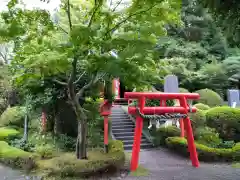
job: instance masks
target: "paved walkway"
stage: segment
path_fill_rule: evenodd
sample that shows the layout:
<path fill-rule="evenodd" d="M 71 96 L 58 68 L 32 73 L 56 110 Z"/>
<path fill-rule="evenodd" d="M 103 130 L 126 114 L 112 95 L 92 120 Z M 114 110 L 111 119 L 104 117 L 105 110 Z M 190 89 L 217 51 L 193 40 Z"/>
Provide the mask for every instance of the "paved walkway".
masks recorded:
<path fill-rule="evenodd" d="M 200 163 L 200 168 L 195 168 L 191 166 L 190 160 L 181 157 L 170 152 L 166 149 L 156 149 L 149 151 L 142 151 L 140 155 L 140 164 L 145 168 L 149 170 L 149 176 L 145 177 L 129 177 L 129 176 L 124 179 L 129 180 L 133 180 L 137 179 L 146 180 L 151 180 L 149 179 L 158 180 L 240 180 L 240 169 L 232 168 L 231 165 L 223 164 L 212 164 Z"/>
<path fill-rule="evenodd" d="M 140 154 L 140 164 L 145 168 L 149 170 L 149 176 L 145 177 L 133 177 L 129 176 L 120 178 L 119 176 L 114 178 L 109 178 L 104 177 L 100 178 L 95 178 L 93 179 L 115 180 L 119 179 L 132 180 L 192 180 L 240 180 L 240 168 L 232 168 L 231 165 L 223 164 L 211 164 L 201 163 L 199 168 L 193 168 L 190 161 L 174 154 L 165 149 L 153 149 L 155 150 L 143 151 Z M 23 180 L 30 179 L 23 176 L 21 172 L 15 171 L 0 164 L 0 174 L 1 180 Z"/>

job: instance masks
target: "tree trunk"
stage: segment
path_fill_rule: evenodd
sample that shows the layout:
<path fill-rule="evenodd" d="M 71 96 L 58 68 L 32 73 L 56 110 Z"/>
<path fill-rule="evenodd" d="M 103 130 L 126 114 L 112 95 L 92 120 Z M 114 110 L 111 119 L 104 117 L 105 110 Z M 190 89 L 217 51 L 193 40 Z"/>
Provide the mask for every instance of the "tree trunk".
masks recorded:
<path fill-rule="evenodd" d="M 82 111 L 81 107 L 78 106 L 80 105 L 75 105 L 78 107 L 75 107 L 76 112 L 77 116 L 78 124 L 78 133 L 76 147 L 76 155 L 78 159 L 87 159 L 87 121 L 86 116 Z"/>

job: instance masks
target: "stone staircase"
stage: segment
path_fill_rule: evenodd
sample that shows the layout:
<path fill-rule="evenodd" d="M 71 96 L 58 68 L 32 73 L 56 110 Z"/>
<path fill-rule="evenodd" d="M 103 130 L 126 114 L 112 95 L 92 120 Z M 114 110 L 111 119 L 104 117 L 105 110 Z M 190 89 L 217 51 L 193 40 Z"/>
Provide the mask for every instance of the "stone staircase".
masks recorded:
<path fill-rule="evenodd" d="M 119 99 L 115 99 L 114 104 L 121 105 L 128 105 L 128 101 L 124 98 L 117 98 Z"/>
<path fill-rule="evenodd" d="M 115 139 L 123 141 L 125 150 L 131 150 L 133 145 L 134 137 L 134 131 L 135 125 L 130 118 L 124 111 L 119 104 L 118 106 L 116 106 L 112 107 L 112 112 L 110 117 L 112 121 L 112 133 Z M 153 147 L 152 143 L 148 141 L 146 137 L 142 133 L 141 145 L 141 149 L 148 149 Z"/>

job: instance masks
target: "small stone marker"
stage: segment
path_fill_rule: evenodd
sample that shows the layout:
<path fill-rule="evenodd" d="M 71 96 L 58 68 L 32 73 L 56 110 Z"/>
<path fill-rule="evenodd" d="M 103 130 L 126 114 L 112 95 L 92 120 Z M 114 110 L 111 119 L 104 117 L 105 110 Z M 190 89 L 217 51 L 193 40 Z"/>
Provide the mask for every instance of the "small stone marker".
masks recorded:
<path fill-rule="evenodd" d="M 164 79 L 164 92 L 169 93 L 179 93 L 179 86 L 178 77 L 174 75 L 167 75 Z M 174 120 L 167 120 L 164 125 L 166 126 L 164 127 L 170 126 L 168 125 L 172 125 Z M 179 101 L 175 100 L 175 101 L 174 105 L 177 106 L 179 106 Z M 179 124 L 176 125 L 179 127 Z"/>
<path fill-rule="evenodd" d="M 230 91 L 229 89 L 227 93 L 228 97 L 228 105 L 231 107 L 235 108 L 236 106 L 240 106 L 240 91 L 236 89 L 230 89 Z"/>
<path fill-rule="evenodd" d="M 167 75 L 164 79 L 164 92 L 171 93 L 177 93 L 179 92 L 179 88 L 178 77 L 174 75 Z"/>

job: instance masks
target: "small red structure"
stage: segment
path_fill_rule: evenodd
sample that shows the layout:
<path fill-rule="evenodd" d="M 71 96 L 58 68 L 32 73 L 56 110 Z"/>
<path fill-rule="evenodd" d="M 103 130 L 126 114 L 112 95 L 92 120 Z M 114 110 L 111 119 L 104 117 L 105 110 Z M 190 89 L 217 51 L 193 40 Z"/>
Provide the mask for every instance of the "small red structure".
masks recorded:
<path fill-rule="evenodd" d="M 103 100 L 105 101 L 101 104 L 100 109 L 100 113 L 102 117 L 103 115 L 104 119 L 104 144 L 105 152 L 108 153 L 108 148 L 109 150 L 108 143 L 108 135 L 109 131 L 108 128 L 109 130 L 108 125 L 108 117 L 111 113 L 111 110 L 112 104 L 110 103 L 106 100 Z"/>
<path fill-rule="evenodd" d="M 45 111 L 42 111 L 41 122 L 42 128 L 42 132 L 45 133 L 46 132 L 46 128 L 47 124 L 46 126 L 47 122 L 46 123 L 47 119 L 46 121 L 46 115 Z"/>
<path fill-rule="evenodd" d="M 176 113 L 187 114 L 191 108 L 191 112 L 196 112 L 196 108 L 192 107 L 194 108 L 189 107 L 187 103 L 187 100 L 199 99 L 199 94 L 195 93 L 164 93 L 154 92 L 150 93 L 146 92 L 125 92 L 125 98 L 128 99 L 137 99 L 138 101 L 138 107 L 141 114 L 157 114 L 172 113 Z M 134 135 L 134 142 L 132 152 L 131 166 L 131 170 L 134 171 L 136 170 L 138 166 L 140 147 L 143 124 L 143 120 L 142 118 L 139 114 L 136 118 L 136 123 Z M 194 139 L 192 129 L 191 123 L 189 118 L 187 115 L 187 117 L 183 119 L 184 127 L 182 124 L 182 131 L 182 135 L 184 135 L 184 128 L 186 131 L 188 145 L 188 149 L 190 153 L 190 157 L 192 162 L 193 167 L 199 167 L 198 155 L 197 154 L 196 148 L 194 143 Z M 179 100 L 180 104 L 180 106 L 176 107 L 166 107 L 168 106 L 162 107 L 144 107 L 145 105 L 145 99 L 157 99 L 162 101 L 159 101 L 165 105 L 167 100 L 171 99 L 175 99 Z M 129 107 L 128 112 L 129 110 L 129 114 L 132 114 L 136 112 L 136 107 Z"/>

